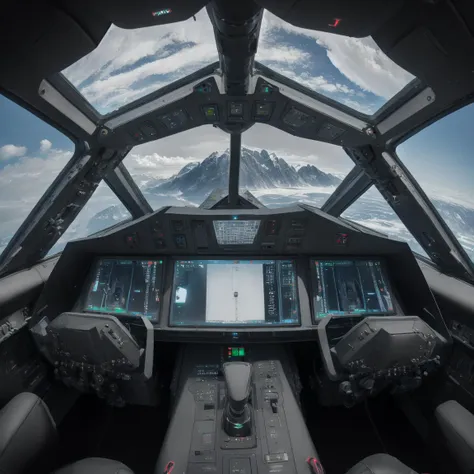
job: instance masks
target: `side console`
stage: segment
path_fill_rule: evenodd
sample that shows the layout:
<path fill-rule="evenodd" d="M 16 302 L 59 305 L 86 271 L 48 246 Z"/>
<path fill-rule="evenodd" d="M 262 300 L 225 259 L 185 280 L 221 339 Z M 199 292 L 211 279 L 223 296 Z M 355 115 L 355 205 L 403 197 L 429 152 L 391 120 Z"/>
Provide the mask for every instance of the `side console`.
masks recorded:
<path fill-rule="evenodd" d="M 350 406 L 388 387 L 395 393 L 410 391 L 420 386 L 423 378 L 434 372 L 442 363 L 447 341 L 443 337 L 417 316 L 385 317 L 367 317 L 351 328 L 332 348 L 328 338 L 328 329 L 331 324 L 331 317 L 327 318 L 318 326 L 318 334 L 324 370 L 319 379 L 319 388 L 320 402 L 325 405 L 337 402 Z M 338 394 L 335 394 L 337 386 Z"/>
<path fill-rule="evenodd" d="M 250 362 L 233 362 L 222 365 L 210 363 L 199 364 L 199 348 L 196 354 L 189 350 L 185 357 L 194 359 L 195 365 L 184 384 L 177 400 L 176 406 L 156 468 L 155 473 L 160 474 L 165 471 L 170 462 L 174 462 L 174 470 L 191 474 L 209 473 L 248 474 L 267 473 L 292 474 L 309 470 L 305 459 L 317 456 L 297 401 L 291 388 L 280 360 L 258 360 Z M 189 364 L 185 360 L 184 367 Z"/>
<path fill-rule="evenodd" d="M 41 352 L 54 366 L 55 377 L 65 384 L 82 392 L 93 392 L 113 406 L 121 406 L 127 403 L 149 405 L 154 405 L 156 396 L 153 386 L 153 326 L 145 317 L 141 318 L 145 335 L 142 347 L 117 318 L 107 315 L 94 315 L 70 312 L 61 314 L 50 323 L 44 318 L 31 331 Z"/>

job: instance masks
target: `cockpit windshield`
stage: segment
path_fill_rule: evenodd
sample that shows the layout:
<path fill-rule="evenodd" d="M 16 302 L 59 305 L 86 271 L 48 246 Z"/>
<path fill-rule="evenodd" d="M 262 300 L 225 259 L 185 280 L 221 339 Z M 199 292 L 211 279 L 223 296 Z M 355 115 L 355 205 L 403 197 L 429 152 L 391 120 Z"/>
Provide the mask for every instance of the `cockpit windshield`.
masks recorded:
<path fill-rule="evenodd" d="M 64 76 L 76 87 L 90 104 L 101 114 L 106 114 L 188 75 L 218 59 L 212 26 L 204 8 L 193 18 L 177 23 L 127 30 L 112 25 L 98 47 L 93 51 L 63 71 Z"/>
<path fill-rule="evenodd" d="M 0 95 L 0 249 L 1 253 L 38 202 L 41 197 L 71 158 L 74 151 L 74 144 L 65 136 L 26 110 L 4 97 Z"/>
<path fill-rule="evenodd" d="M 203 126 L 161 140 L 134 147 L 123 162 L 132 177 L 153 209 L 157 209 L 163 206 L 199 206 L 215 188 L 223 188 L 227 193 L 229 174 L 228 162 L 222 159 L 229 147 L 229 135 L 220 130 L 209 126 Z"/>
<path fill-rule="evenodd" d="M 264 204 L 268 207 L 281 207 L 301 202 L 320 208 L 352 168 L 354 164 L 341 147 L 333 145 L 295 137 L 285 132 L 263 124 L 257 124 L 242 135 L 242 152 L 240 170 L 240 187 L 248 190 Z"/>
<path fill-rule="evenodd" d="M 256 60 L 294 81 L 366 115 L 372 115 L 376 112 L 414 79 L 412 75 L 388 58 L 371 37 L 363 38 L 354 38 L 296 27 L 266 11 L 263 18 L 261 34 Z"/>
<path fill-rule="evenodd" d="M 377 28 L 346 29 L 359 38 L 344 36 L 344 31 L 332 32 L 341 19 L 312 30 L 294 26 L 262 8 L 250 9 L 240 24 L 226 21 L 237 12 L 216 9 L 211 3 L 194 15 L 175 16 L 176 23 L 158 24 L 155 14 L 171 14 L 171 8 L 149 12 L 146 23 L 106 20 L 92 43 L 58 61 L 59 66 L 38 75 L 23 94 L 11 94 L 19 104 L 23 101 L 37 116 L 0 95 L 0 251 L 4 251 L 0 271 L 19 253 L 36 244 L 30 263 L 62 250 L 69 240 L 84 237 L 131 218 L 135 219 L 164 206 L 209 206 L 212 199 L 229 195 L 225 205 L 240 206 L 237 191 L 270 209 L 302 203 L 318 208 L 336 218 L 340 216 L 409 243 L 415 252 L 460 268 L 471 275 L 474 258 L 474 204 L 472 197 L 471 125 L 474 119 L 472 104 L 439 120 L 439 115 L 471 100 L 472 94 L 452 100 L 422 70 L 401 57 L 399 39 L 384 39 Z M 31 244 L 34 226 L 45 235 L 43 241 Z M 311 24 L 293 19 L 294 24 Z"/>

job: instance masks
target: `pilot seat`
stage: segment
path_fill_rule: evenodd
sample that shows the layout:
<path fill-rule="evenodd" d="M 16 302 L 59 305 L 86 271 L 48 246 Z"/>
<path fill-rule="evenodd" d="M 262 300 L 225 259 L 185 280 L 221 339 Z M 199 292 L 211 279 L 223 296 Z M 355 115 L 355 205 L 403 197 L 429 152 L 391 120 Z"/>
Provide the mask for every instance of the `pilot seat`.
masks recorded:
<path fill-rule="evenodd" d="M 0 411 L 0 473 L 5 474 L 24 474 L 31 471 L 36 473 L 51 472 L 51 459 L 55 458 L 51 455 L 56 447 L 57 435 L 55 423 L 46 404 L 36 394 L 24 392 L 17 395 Z M 98 458 L 87 458 L 61 468 L 53 474 L 134 474 L 129 468 L 120 462 L 108 459 Z"/>

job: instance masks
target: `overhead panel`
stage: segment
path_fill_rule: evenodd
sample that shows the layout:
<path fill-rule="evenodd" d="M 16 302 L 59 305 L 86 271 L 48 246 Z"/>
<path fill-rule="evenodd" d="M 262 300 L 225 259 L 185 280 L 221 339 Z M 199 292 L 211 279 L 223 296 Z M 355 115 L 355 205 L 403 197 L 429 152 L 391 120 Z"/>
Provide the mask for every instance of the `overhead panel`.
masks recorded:
<path fill-rule="evenodd" d="M 254 78 L 248 95 L 231 98 L 221 93 L 222 78 L 216 74 L 201 79 L 197 78 L 185 85 L 158 94 L 150 101 L 114 114 L 100 128 L 97 136 L 102 145 L 114 148 L 140 144 L 162 138 L 193 128 L 207 124 L 217 126 L 225 131 L 240 133 L 256 122 L 265 123 L 300 137 L 351 147 L 367 143 L 368 137 L 365 131 L 368 123 L 325 102 L 314 98 L 315 94 L 308 91 L 309 96 L 286 85 L 258 75 Z"/>

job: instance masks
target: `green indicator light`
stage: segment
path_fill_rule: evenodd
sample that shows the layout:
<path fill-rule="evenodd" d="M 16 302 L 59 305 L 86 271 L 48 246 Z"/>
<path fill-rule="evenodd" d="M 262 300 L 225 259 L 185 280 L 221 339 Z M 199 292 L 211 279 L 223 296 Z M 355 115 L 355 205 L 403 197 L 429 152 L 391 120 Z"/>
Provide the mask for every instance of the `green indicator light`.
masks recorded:
<path fill-rule="evenodd" d="M 239 356 L 239 349 L 237 348 L 232 348 L 232 356 L 236 356 L 235 357 Z"/>
<path fill-rule="evenodd" d="M 239 429 L 243 427 L 243 424 L 237 423 L 233 425 L 235 426 L 234 427 L 238 429 Z"/>
<path fill-rule="evenodd" d="M 152 12 L 152 16 L 156 17 L 168 14 L 169 14 L 173 11 L 171 9 L 167 8 L 168 9 L 163 9 L 158 11 Z"/>
<path fill-rule="evenodd" d="M 161 259 L 159 262 L 159 264 L 162 264 L 163 263 Z"/>
<path fill-rule="evenodd" d="M 245 349 L 243 348 L 239 348 L 239 356 L 245 356 Z"/>

